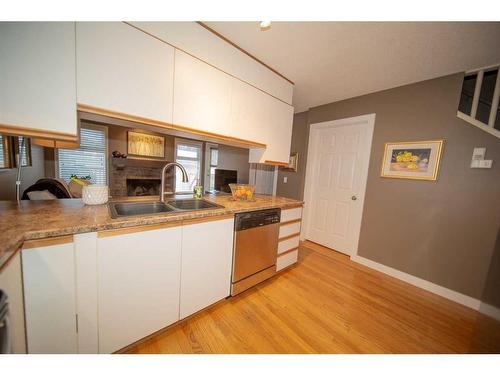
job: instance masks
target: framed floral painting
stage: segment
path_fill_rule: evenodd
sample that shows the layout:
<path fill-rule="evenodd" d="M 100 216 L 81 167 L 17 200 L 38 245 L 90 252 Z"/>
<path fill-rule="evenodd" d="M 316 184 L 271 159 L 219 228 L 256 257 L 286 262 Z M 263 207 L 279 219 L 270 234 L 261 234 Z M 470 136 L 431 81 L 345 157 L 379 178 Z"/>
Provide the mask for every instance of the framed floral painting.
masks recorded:
<path fill-rule="evenodd" d="M 389 142 L 385 144 L 384 157 L 381 170 L 381 176 L 391 178 L 417 179 L 422 180 L 430 180 L 435 181 L 437 178 L 444 140 L 437 140 L 435 141 L 409 142 Z"/>

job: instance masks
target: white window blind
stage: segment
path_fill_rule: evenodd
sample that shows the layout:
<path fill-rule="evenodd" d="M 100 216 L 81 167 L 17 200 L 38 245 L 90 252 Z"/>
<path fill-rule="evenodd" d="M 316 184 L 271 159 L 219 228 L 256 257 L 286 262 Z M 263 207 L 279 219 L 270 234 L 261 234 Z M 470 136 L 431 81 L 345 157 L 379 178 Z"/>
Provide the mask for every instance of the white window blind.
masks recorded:
<path fill-rule="evenodd" d="M 106 156 L 107 154 L 106 131 L 106 127 L 81 127 L 80 132 L 80 148 L 76 149 L 58 149 L 58 165 L 59 177 L 67 181 L 70 180 L 71 175 L 75 175 L 79 177 L 83 177 L 90 176 L 90 180 L 92 184 L 107 184 Z"/>
<path fill-rule="evenodd" d="M 6 162 L 7 162 L 6 157 L 6 151 L 4 145 L 4 136 L 0 134 L 0 168 L 5 168 L 7 167 Z"/>
<path fill-rule="evenodd" d="M 190 142 L 176 139 L 176 162 L 177 162 L 183 165 L 187 172 L 189 177 L 189 182 L 185 183 L 182 182 L 182 174 L 178 167 L 176 169 L 176 185 L 175 192 L 192 192 L 196 183 L 200 178 L 201 170 L 201 166 L 202 144 L 197 142 Z"/>

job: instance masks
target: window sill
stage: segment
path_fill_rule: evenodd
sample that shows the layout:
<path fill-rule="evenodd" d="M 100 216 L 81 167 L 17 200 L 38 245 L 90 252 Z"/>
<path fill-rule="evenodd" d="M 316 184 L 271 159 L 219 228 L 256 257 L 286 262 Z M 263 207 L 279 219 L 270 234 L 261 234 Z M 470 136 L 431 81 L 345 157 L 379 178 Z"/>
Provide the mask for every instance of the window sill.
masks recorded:
<path fill-rule="evenodd" d="M 498 138 L 500 138 L 500 131 L 481 122 L 474 118 L 459 111 L 457 111 L 457 117 L 467 122 L 472 125 L 473 125 L 484 131 L 485 131 Z"/>

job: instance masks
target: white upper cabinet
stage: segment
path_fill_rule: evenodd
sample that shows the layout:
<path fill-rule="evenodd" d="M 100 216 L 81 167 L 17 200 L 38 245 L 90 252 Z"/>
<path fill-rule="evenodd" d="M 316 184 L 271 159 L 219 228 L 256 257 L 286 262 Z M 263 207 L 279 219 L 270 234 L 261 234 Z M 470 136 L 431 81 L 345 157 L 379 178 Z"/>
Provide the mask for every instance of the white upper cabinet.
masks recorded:
<path fill-rule="evenodd" d="M 50 133 L 54 138 L 65 139 L 77 137 L 76 87 L 75 64 L 75 24 L 68 22 L 0 22 L 0 124 L 11 127 L 19 128 L 19 134 L 31 135 L 39 133 Z M 26 129 L 33 131 L 30 134 L 26 133 Z"/>
<path fill-rule="evenodd" d="M 179 50 L 175 50 L 174 104 L 173 113 L 173 124 L 228 136 L 232 134 L 229 127 L 232 82 L 234 78 L 219 70 Z"/>
<path fill-rule="evenodd" d="M 168 123 L 172 122 L 173 83 L 174 65 L 174 48 L 129 25 L 119 22 L 79 22 L 76 27 L 77 59 L 77 103 Z"/>
<path fill-rule="evenodd" d="M 268 161 L 288 163 L 290 151 L 293 120 L 293 107 L 264 93 L 259 90 L 240 81 L 235 80 L 233 84 L 230 122 L 232 126 L 238 128 L 241 133 L 241 137 L 245 139 L 250 139 L 260 143 L 266 144 L 268 148 L 250 149 L 250 162 L 257 163 L 263 163 Z"/>
<path fill-rule="evenodd" d="M 148 32 L 178 48 L 183 50 L 220 69 L 248 83 L 289 104 L 292 104 L 293 85 L 254 59 L 195 22 L 133 22 L 132 24 L 143 30 Z"/>

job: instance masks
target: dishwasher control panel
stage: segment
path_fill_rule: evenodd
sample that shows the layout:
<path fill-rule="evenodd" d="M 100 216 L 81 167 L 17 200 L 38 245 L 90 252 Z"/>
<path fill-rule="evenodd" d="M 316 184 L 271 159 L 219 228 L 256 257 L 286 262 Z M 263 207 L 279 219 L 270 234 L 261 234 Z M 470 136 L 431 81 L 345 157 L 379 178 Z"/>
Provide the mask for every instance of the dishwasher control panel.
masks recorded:
<path fill-rule="evenodd" d="M 238 214 L 235 215 L 235 231 L 240 231 L 257 227 L 267 225 L 278 223 L 280 222 L 280 218 L 281 210 L 278 208 L 272 209 L 255 211 Z"/>

